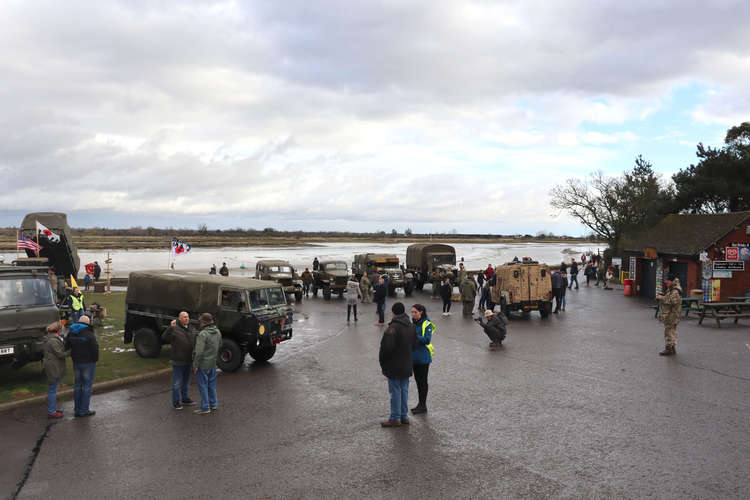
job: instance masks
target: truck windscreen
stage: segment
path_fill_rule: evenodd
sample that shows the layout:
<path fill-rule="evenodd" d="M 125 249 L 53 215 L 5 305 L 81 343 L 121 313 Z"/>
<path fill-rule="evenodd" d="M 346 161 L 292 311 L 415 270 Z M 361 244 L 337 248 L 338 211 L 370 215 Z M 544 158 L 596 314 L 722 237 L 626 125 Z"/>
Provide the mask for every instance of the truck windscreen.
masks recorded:
<path fill-rule="evenodd" d="M 51 286 L 48 280 L 29 278 L 24 278 L 20 279 L 8 279 L 0 280 L 0 308 L 15 306 L 31 306 L 54 305 Z"/>

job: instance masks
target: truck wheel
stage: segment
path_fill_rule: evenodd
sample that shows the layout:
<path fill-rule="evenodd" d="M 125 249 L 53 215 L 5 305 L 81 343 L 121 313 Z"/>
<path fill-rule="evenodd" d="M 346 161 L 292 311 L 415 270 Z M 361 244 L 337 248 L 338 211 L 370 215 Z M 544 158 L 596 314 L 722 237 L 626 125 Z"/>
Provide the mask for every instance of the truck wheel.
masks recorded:
<path fill-rule="evenodd" d="M 161 342 L 156 333 L 150 328 L 145 327 L 139 329 L 135 332 L 134 343 L 136 351 L 142 358 L 154 358 L 158 356 L 161 350 Z"/>
<path fill-rule="evenodd" d="M 271 359 L 274 355 L 276 351 L 276 346 L 275 345 L 268 347 L 260 347 L 258 346 L 249 348 L 249 352 L 250 356 L 257 362 L 265 362 Z"/>
<path fill-rule="evenodd" d="M 302 299 L 302 292 L 295 292 L 295 300 L 297 303 L 301 303 Z"/>
<path fill-rule="evenodd" d="M 217 366 L 224 372 L 233 372 L 237 370 L 241 367 L 244 360 L 244 356 L 242 351 L 236 342 L 233 339 L 223 338 L 219 349 L 217 359 Z"/>
<path fill-rule="evenodd" d="M 548 318 L 551 313 L 552 309 L 552 303 L 550 302 L 546 302 L 542 304 L 539 310 L 542 318 Z"/>
<path fill-rule="evenodd" d="M 327 287 L 323 289 L 323 296 L 325 300 L 331 300 L 331 292 L 330 288 Z"/>

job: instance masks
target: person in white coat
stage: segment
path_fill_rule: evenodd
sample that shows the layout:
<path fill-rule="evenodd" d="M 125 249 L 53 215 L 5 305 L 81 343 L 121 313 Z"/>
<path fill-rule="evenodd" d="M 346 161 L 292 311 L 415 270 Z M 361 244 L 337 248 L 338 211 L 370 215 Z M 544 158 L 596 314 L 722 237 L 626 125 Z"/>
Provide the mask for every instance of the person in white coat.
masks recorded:
<path fill-rule="evenodd" d="M 347 322 L 350 322 L 352 310 L 354 314 L 354 322 L 358 321 L 357 314 L 357 304 L 362 298 L 362 294 L 359 283 L 358 283 L 350 276 L 346 289 L 347 313 Z"/>

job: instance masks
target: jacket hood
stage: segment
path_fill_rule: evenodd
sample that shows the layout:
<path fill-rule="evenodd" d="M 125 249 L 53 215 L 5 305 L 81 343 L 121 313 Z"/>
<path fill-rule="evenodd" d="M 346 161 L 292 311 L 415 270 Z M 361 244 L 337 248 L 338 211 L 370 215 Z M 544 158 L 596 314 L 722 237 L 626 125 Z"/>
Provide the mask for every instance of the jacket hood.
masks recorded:
<path fill-rule="evenodd" d="M 83 330 L 89 327 L 90 326 L 82 323 L 74 323 L 70 328 L 70 333 L 74 334 L 78 334 Z"/>
<path fill-rule="evenodd" d="M 679 279 L 677 278 L 676 277 L 673 281 L 672 287 L 670 288 L 677 290 L 681 293 L 682 291 L 681 285 Z"/>
<path fill-rule="evenodd" d="M 398 323 L 405 326 L 411 326 L 411 321 L 409 317 L 404 313 L 403 313 L 396 316 L 392 319 L 391 323 Z"/>
<path fill-rule="evenodd" d="M 219 330 L 218 329 L 215 324 L 210 324 L 212 325 L 208 325 L 201 330 L 205 331 L 210 334 L 220 334 Z"/>

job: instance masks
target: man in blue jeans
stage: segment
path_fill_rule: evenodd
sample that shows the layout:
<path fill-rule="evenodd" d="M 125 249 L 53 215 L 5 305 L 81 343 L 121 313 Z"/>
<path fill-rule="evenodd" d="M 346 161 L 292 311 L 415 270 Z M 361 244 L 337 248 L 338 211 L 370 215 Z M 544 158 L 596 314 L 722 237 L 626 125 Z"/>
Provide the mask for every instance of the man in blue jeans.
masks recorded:
<path fill-rule="evenodd" d="M 220 345 L 222 341 L 221 333 L 214 324 L 213 318 L 210 313 L 202 313 L 200 317 L 200 330 L 196 338 L 192 364 L 201 397 L 200 407 L 193 412 L 197 414 L 207 414 L 218 409 L 218 403 L 216 389 L 216 362 Z"/>
<path fill-rule="evenodd" d="M 173 320 L 162 336 L 163 342 L 171 344 L 171 352 L 170 359 L 173 369 L 172 392 L 172 402 L 174 410 L 182 410 L 184 405 L 195 405 L 188 395 L 196 332 L 190 324 L 190 319 L 188 313 L 184 311 L 179 313 L 177 321 Z"/>
<path fill-rule="evenodd" d="M 409 379 L 412 374 L 412 351 L 416 344 L 416 331 L 409 318 L 405 313 L 405 306 L 400 302 L 396 302 L 392 307 L 393 318 L 384 332 L 380 345 L 379 360 L 382 372 L 387 377 L 390 396 L 390 416 L 388 420 L 381 422 L 381 427 L 396 427 L 409 424 L 408 415 L 408 395 Z"/>
<path fill-rule="evenodd" d="M 99 356 L 99 349 L 95 334 L 90 325 L 90 318 L 84 315 L 79 318 L 77 323 L 72 325 L 65 340 L 64 346 L 65 350 L 70 350 L 74 373 L 74 417 L 87 417 L 95 415 L 95 411 L 89 409 L 96 364 Z"/>

